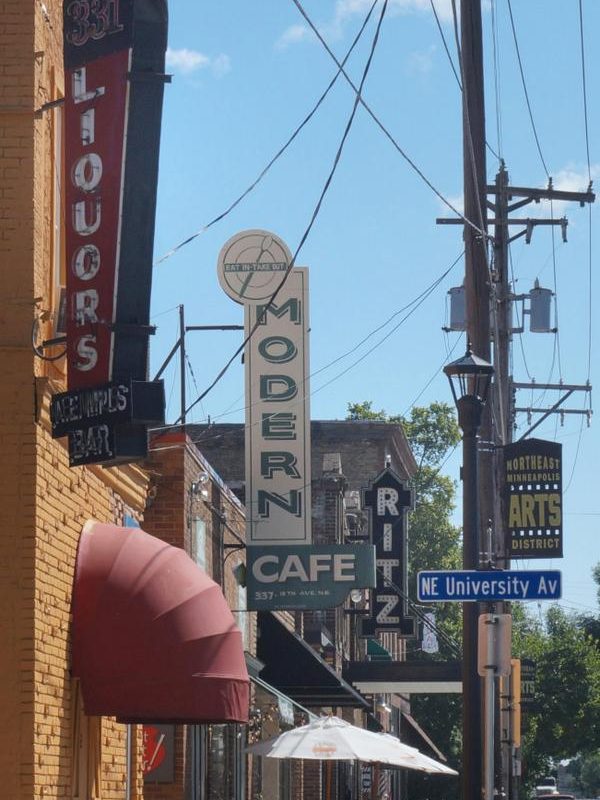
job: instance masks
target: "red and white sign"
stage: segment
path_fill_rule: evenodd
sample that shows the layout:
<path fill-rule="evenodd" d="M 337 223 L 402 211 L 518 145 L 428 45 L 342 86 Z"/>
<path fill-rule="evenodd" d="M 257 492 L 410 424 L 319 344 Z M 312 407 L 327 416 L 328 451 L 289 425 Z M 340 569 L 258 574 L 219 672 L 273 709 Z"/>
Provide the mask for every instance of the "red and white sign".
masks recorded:
<path fill-rule="evenodd" d="M 117 283 L 118 279 L 129 84 L 127 76 L 130 66 L 130 49 L 124 49 L 89 62 L 85 65 L 67 71 L 65 107 L 65 148 L 67 156 L 65 190 L 66 228 L 68 383 L 69 389 L 98 386 L 111 380 Z"/>

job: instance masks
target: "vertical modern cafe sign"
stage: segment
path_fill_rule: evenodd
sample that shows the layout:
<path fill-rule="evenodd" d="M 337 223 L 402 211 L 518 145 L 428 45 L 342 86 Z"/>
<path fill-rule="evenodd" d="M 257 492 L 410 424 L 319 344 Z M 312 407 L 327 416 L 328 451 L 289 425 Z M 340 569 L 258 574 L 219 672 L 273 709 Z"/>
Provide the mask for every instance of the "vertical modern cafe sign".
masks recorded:
<path fill-rule="evenodd" d="M 340 604 L 353 587 L 373 585 L 374 564 L 372 547 L 348 548 L 341 545 L 312 547 L 311 510 L 311 453 L 310 442 L 308 329 L 308 268 L 290 267 L 293 258 L 288 247 L 279 237 L 265 230 L 246 230 L 232 237 L 222 248 L 218 260 L 218 280 L 228 296 L 244 306 L 245 332 L 246 419 L 245 436 L 248 596 L 248 608 L 323 608 Z"/>
<path fill-rule="evenodd" d="M 249 230 L 236 235 L 225 244 L 219 256 L 219 279 L 222 287 L 231 298 L 244 305 L 245 335 L 250 337 L 245 350 L 246 404 L 245 449 L 246 473 L 247 544 L 311 544 L 310 438 L 308 359 L 308 269 L 293 267 L 283 284 L 292 257 L 287 245 L 274 235 L 262 230 Z M 278 289 L 277 298 L 269 302 Z"/>
<path fill-rule="evenodd" d="M 167 29 L 166 0 L 64 0 L 66 265 L 68 392 L 54 396 L 52 406 L 53 436 L 69 435 L 70 465 L 124 461 L 146 455 L 147 425 L 164 421 L 164 394 L 161 382 L 148 382 L 148 337 L 154 332 L 149 323 L 153 242 Z"/>
<path fill-rule="evenodd" d="M 507 553 L 510 558 L 554 558 L 563 556 L 562 505 L 562 446 L 558 443 L 536 439 L 526 439 L 504 446 L 505 507 L 507 538 Z"/>

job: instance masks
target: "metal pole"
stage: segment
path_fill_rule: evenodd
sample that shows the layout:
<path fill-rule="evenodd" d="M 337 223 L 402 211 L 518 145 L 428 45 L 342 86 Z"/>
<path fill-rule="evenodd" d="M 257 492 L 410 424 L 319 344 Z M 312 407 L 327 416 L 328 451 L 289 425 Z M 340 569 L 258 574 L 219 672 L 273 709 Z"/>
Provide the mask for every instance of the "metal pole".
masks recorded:
<path fill-rule="evenodd" d="M 485 678 L 485 764 L 484 774 L 485 796 L 486 800 L 493 800 L 494 793 L 495 763 L 495 669 L 494 664 L 487 664 Z M 495 616 L 487 620 L 487 659 L 491 662 L 495 649 Z"/>
<path fill-rule="evenodd" d="M 477 603 L 463 603 L 463 739 L 462 800 L 481 800 L 482 782 L 482 723 L 480 679 L 478 673 L 477 633 L 479 611 Z M 480 399 L 469 395 L 461 398 L 457 401 L 459 424 L 463 432 L 463 466 L 462 470 L 463 492 L 463 568 L 469 570 L 479 567 L 479 539 L 478 433 L 483 407 Z"/>
<path fill-rule="evenodd" d="M 181 407 L 180 420 L 182 425 L 186 425 L 186 360 L 185 337 L 186 331 L 184 313 L 184 306 L 179 304 L 180 340 L 180 409 Z"/>

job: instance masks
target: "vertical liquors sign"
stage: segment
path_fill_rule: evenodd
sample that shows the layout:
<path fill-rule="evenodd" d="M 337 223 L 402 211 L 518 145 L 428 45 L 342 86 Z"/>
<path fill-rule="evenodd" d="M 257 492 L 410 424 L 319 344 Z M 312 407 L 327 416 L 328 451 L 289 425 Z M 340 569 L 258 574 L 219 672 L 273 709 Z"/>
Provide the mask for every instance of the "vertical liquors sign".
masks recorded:
<path fill-rule="evenodd" d="M 158 160 L 167 32 L 167 9 L 165 0 L 64 0 L 66 268 L 68 391 L 53 404 L 53 422 L 59 423 L 57 436 L 68 433 L 71 464 L 110 462 L 145 455 L 147 422 L 160 423 L 164 418 L 162 384 L 138 392 L 137 408 L 133 408 L 131 382 L 147 383 L 150 300 Z M 114 409 L 118 424 L 110 425 L 110 414 Z"/>

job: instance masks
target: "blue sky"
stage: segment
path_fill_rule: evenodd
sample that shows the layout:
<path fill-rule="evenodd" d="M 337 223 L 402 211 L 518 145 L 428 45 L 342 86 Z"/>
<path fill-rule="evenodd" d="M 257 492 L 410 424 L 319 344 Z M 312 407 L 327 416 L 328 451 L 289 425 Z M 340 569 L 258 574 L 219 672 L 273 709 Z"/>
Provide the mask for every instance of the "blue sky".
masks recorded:
<path fill-rule="evenodd" d="M 344 418 L 348 401 L 372 400 L 374 407 L 405 414 L 414 402 L 451 399 L 441 365 L 464 353 L 464 338 L 441 331 L 447 320 L 447 290 L 461 284 L 464 265 L 461 259 L 430 296 L 392 332 L 406 314 L 394 315 L 437 280 L 462 252 L 460 226 L 436 226 L 435 219 L 451 213 L 359 107 L 332 185 L 297 263 L 310 268 L 312 372 L 312 418 Z M 334 63 L 305 24 L 292 0 L 202 2 L 171 0 L 168 69 L 175 77 L 165 91 L 155 251 L 157 261 L 227 208 L 247 188 L 312 107 L 336 72 Z M 547 185 L 546 165 L 555 187 L 581 191 L 600 174 L 600 55 L 593 36 L 600 27 L 600 3 L 582 0 L 590 154 L 589 172 L 586 150 L 578 0 L 512 0 L 512 11 L 528 94 L 543 160 L 538 152 L 523 92 L 507 0 L 486 2 L 483 15 L 488 143 L 505 158 L 513 185 L 541 187 Z M 187 324 L 242 324 L 242 309 L 223 293 L 216 278 L 216 260 L 222 244 L 240 229 L 264 228 L 280 235 L 294 252 L 305 230 L 327 176 L 353 104 L 353 92 L 341 77 L 313 119 L 264 179 L 232 213 L 154 267 L 153 320 L 159 330 L 152 343 L 153 373 L 177 340 L 177 304 L 184 303 Z M 456 207 L 462 203 L 462 142 L 460 95 L 429 0 L 391 0 L 363 94 L 369 105 L 436 189 Z M 513 374 L 516 381 L 583 383 L 596 378 L 600 332 L 598 314 L 592 314 L 590 358 L 590 263 L 593 304 L 597 298 L 598 208 L 589 209 L 555 203 L 529 207 L 522 215 L 569 217 L 568 244 L 548 227 L 536 228 L 529 246 L 520 238 L 511 248 L 516 292 L 529 292 L 535 280 L 556 292 L 559 335 L 524 333 L 513 338 Z M 600 449 L 598 422 L 588 428 L 578 415 L 565 415 L 564 424 L 554 415 L 535 434 L 562 442 L 565 484 L 565 559 L 517 562 L 515 566 L 561 568 L 564 574 L 564 605 L 579 612 L 598 608 L 590 568 L 600 560 L 598 471 L 595 455 Z M 305 0 L 304 7 L 338 57 L 343 58 L 372 3 L 365 0 Z M 239 332 L 189 334 L 188 399 L 206 388 L 242 340 Z M 188 420 L 243 420 L 243 368 L 237 362 Z M 346 67 L 358 84 L 374 33 L 381 1 Z M 177 361 L 165 373 L 169 420 L 179 413 Z M 450 0 L 434 0 L 450 52 L 456 62 Z M 519 392 L 518 405 L 551 405 L 559 395 Z M 393 320 L 348 357 L 332 363 L 393 316 Z M 488 180 L 492 183 L 499 161 L 488 151 Z M 458 477 L 459 453 L 447 463 L 448 474 Z M 585 399 L 581 392 L 566 407 L 583 408 Z M 526 430 L 526 416 L 518 418 L 521 433 Z"/>

